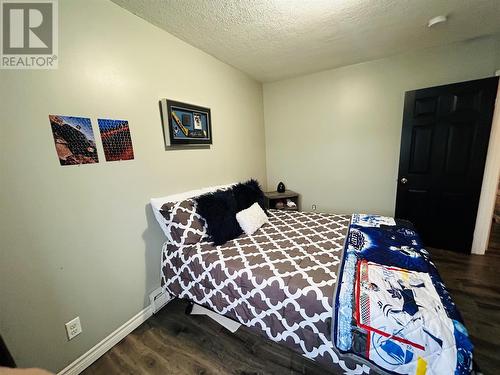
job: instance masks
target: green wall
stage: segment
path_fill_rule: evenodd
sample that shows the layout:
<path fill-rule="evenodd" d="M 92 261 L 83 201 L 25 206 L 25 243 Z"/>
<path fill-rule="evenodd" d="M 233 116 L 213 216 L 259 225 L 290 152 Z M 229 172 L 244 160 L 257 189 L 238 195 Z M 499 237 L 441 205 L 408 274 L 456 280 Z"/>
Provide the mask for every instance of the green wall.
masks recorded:
<path fill-rule="evenodd" d="M 500 52 L 498 39 L 489 37 L 438 48 L 422 50 L 273 83 L 264 83 L 264 101 L 268 187 L 273 187 L 283 180 L 286 186 L 301 193 L 303 210 L 310 210 L 314 203 L 320 211 L 343 213 L 367 212 L 391 215 L 394 213 L 404 95 L 405 91 L 437 85 L 492 76 L 496 69 L 500 69 L 497 57 Z"/>
<path fill-rule="evenodd" d="M 59 69 L 52 71 L 0 71 L 0 180 L 0 302 L 0 331 L 20 366 L 40 366 L 56 371 L 73 361 L 149 304 L 148 294 L 159 285 L 160 253 L 164 237 L 153 217 L 148 203 L 150 198 L 202 187 L 227 183 L 255 176 L 265 184 L 265 150 L 261 85 L 235 69 L 192 47 L 108 1 L 96 0 L 59 0 L 60 38 Z M 210 150 L 165 151 L 158 105 L 159 98 L 169 98 L 209 107 L 212 111 L 214 145 Z M 60 167 L 48 119 L 49 114 L 88 116 L 93 119 L 100 164 Z M 105 162 L 96 122 L 97 117 L 129 119 L 136 160 L 116 162 Z M 81 319 L 84 332 L 69 343 L 66 339 L 64 323 L 78 315 Z"/>

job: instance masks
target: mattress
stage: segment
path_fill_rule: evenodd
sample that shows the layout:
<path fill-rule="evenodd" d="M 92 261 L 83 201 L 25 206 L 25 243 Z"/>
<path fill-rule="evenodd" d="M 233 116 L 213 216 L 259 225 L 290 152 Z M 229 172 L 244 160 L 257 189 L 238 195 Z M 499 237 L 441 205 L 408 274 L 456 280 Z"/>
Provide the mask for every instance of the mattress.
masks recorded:
<path fill-rule="evenodd" d="M 359 374 L 369 370 L 366 365 L 359 364 L 349 357 L 341 358 L 334 348 L 331 337 L 333 299 L 338 278 L 350 216 L 316 213 L 269 210 L 269 222 L 251 236 L 243 235 L 221 246 L 214 247 L 210 242 L 201 242 L 193 245 L 177 247 L 165 242 L 162 254 L 162 286 L 172 295 L 190 300 L 237 321 L 274 341 L 286 345 L 307 357 L 325 365 L 352 374 Z"/>

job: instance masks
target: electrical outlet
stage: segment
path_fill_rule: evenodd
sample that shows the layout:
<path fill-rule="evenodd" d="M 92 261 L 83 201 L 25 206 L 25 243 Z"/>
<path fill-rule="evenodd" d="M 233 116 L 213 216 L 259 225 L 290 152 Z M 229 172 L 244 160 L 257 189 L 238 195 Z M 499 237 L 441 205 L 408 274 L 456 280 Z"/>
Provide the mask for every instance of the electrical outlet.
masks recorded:
<path fill-rule="evenodd" d="M 66 323 L 65 326 L 68 339 L 69 340 L 71 340 L 82 332 L 82 329 L 79 316 L 77 317 L 72 320 Z"/>
<path fill-rule="evenodd" d="M 316 204 L 313 204 L 312 206 L 312 210 L 315 211 L 317 208 Z"/>

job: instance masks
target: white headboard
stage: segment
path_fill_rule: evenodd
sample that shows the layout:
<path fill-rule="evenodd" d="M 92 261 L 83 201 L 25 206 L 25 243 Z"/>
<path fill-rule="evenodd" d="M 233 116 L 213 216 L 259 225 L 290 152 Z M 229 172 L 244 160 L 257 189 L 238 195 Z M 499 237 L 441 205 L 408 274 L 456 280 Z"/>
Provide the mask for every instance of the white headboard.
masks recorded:
<path fill-rule="evenodd" d="M 154 215 L 160 226 L 167 236 L 166 229 L 166 221 L 160 212 L 161 207 L 168 202 L 176 202 L 184 200 L 189 198 L 193 198 L 207 193 L 215 191 L 219 189 L 225 189 L 231 187 L 237 183 L 232 183 L 230 184 L 207 187 L 195 190 L 188 191 L 181 193 L 155 198 L 151 198 L 150 201 Z"/>

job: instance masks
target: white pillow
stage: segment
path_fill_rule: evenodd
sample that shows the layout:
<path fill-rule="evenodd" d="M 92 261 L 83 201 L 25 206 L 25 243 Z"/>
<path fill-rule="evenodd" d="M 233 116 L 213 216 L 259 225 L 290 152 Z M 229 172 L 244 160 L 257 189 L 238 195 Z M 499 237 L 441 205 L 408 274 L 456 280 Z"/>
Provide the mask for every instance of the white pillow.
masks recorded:
<path fill-rule="evenodd" d="M 257 202 L 252 205 L 248 208 L 244 210 L 240 211 L 236 214 L 236 218 L 241 228 L 247 235 L 251 235 L 257 231 L 264 224 L 270 222 L 266 214 Z"/>
<path fill-rule="evenodd" d="M 150 201 L 154 215 L 160 226 L 164 232 L 168 239 L 169 237 L 169 233 L 168 226 L 169 222 L 163 216 L 160 211 L 163 205 L 168 202 L 179 202 L 190 198 L 194 198 L 203 195 L 203 194 L 221 189 L 226 189 L 234 185 L 235 183 L 230 184 L 203 188 L 201 189 L 193 190 L 182 193 L 156 198 L 151 198 Z"/>

